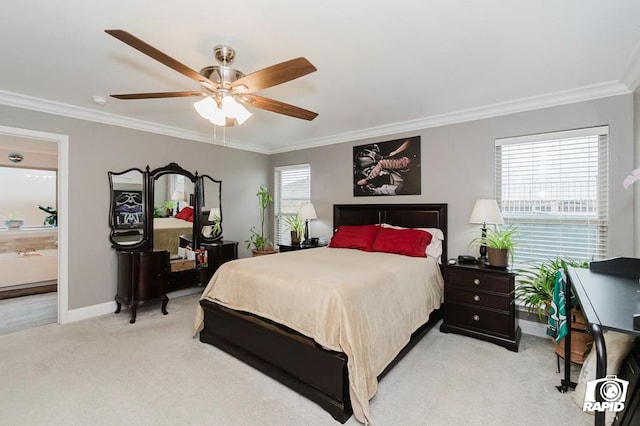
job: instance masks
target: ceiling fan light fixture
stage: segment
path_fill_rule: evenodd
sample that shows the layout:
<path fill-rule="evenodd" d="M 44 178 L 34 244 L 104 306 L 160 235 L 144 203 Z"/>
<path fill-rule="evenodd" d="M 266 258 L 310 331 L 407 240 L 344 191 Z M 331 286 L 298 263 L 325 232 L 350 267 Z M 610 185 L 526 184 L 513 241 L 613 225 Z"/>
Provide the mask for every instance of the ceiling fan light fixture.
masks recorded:
<path fill-rule="evenodd" d="M 219 126 L 225 126 L 226 124 L 226 119 L 225 115 L 221 109 L 217 108 L 217 105 L 216 107 L 212 112 L 208 119 L 212 124 Z"/>
<path fill-rule="evenodd" d="M 231 96 L 228 95 L 223 98 L 222 103 L 222 110 L 227 117 L 237 120 L 239 126 L 240 125 L 253 115 Z"/>
<path fill-rule="evenodd" d="M 202 118 L 208 119 L 218 107 L 216 102 L 211 97 L 207 97 L 193 104 L 195 109 Z"/>

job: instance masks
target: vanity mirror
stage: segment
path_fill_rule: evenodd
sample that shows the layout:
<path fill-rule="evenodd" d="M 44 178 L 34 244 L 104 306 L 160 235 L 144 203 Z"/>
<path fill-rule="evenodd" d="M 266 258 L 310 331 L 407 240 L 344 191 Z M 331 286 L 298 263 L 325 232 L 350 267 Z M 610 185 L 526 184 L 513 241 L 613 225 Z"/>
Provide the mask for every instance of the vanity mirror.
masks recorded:
<path fill-rule="evenodd" d="M 221 189 L 222 181 L 213 178 L 207 175 L 201 175 L 198 180 L 198 187 L 200 205 L 198 206 L 201 212 L 200 235 L 200 241 L 204 243 L 210 243 L 218 241 L 222 239 L 222 218 Z"/>
<path fill-rule="evenodd" d="M 156 169 L 150 172 L 150 179 L 153 197 L 150 203 L 153 207 L 152 246 L 154 251 L 166 250 L 170 257 L 177 257 L 180 244 L 180 236 L 192 234 L 199 224 L 195 214 L 198 198 L 194 196 L 197 176 L 179 166 L 175 162 L 164 167 Z"/>
<path fill-rule="evenodd" d="M 147 206 L 146 200 L 147 196 L 147 173 L 137 168 L 133 168 L 122 172 L 108 172 L 111 193 L 110 216 L 109 214 L 111 230 L 110 239 L 116 248 L 134 249 L 142 246 L 146 243 L 147 237 L 146 228 Z"/>
<path fill-rule="evenodd" d="M 220 265 L 228 261 L 237 259 L 237 241 L 222 241 L 222 223 L 221 182 L 207 175 L 198 176 L 184 169 L 174 162 L 153 170 L 130 169 L 123 172 L 109 172 L 111 194 L 110 221 L 111 229 L 110 240 L 117 251 L 118 265 L 118 290 L 115 298 L 119 313 L 121 304 L 127 306 L 131 312 L 131 323 L 135 323 L 137 307 L 144 303 L 161 301 L 161 311 L 166 315 L 167 293 L 188 287 L 205 285 Z"/>

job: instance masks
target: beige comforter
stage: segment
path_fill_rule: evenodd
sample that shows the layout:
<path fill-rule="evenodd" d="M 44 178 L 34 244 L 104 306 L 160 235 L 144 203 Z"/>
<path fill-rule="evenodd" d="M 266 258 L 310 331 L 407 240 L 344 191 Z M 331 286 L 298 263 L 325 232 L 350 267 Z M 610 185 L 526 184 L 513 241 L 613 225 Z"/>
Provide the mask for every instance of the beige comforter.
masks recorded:
<path fill-rule="evenodd" d="M 428 320 L 430 312 L 440 306 L 443 300 L 443 282 L 437 262 L 432 258 L 417 258 L 377 252 L 370 253 L 351 249 L 317 248 L 237 260 L 225 263 L 213 276 L 202 296 L 230 308 L 249 312 L 285 325 L 313 339 L 325 348 L 346 353 L 348 357 L 350 396 L 355 416 L 359 421 L 371 423 L 369 412 L 369 401 L 377 391 L 377 377 L 408 342 L 412 333 Z M 203 315 L 202 308 L 198 306 L 193 335 L 202 327 Z"/>
<path fill-rule="evenodd" d="M 165 250 L 172 254 L 177 254 L 179 245 L 179 239 L 180 235 L 188 234 L 192 234 L 193 230 L 193 223 L 185 220 L 170 217 L 168 218 L 154 218 L 153 224 L 154 232 L 154 251 Z"/>

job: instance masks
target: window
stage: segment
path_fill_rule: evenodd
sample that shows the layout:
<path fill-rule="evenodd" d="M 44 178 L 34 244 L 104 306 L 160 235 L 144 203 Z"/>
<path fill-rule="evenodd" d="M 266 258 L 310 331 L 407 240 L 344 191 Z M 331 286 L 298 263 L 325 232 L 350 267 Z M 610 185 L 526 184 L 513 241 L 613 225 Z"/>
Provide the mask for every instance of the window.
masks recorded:
<path fill-rule="evenodd" d="M 503 213 L 505 224 L 517 224 L 519 237 L 513 263 L 548 260 L 558 256 L 587 261 L 606 258 L 607 254 L 608 204 L 607 190 L 608 186 L 607 160 L 608 130 L 607 126 L 601 127 L 496 140 L 496 197 Z"/>
<path fill-rule="evenodd" d="M 290 242 L 290 234 L 284 218 L 296 214 L 301 204 L 310 202 L 310 164 L 297 165 L 277 167 L 274 170 L 275 179 L 274 208 L 274 216 L 275 222 L 274 227 L 274 244 L 282 244 Z"/>

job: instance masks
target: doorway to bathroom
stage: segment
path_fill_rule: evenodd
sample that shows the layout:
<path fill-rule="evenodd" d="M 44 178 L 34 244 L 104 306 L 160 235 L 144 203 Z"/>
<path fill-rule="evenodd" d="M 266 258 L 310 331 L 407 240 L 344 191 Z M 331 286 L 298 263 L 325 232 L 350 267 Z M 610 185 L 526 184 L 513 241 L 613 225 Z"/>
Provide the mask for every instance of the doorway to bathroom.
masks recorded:
<path fill-rule="evenodd" d="M 66 229 L 58 226 L 58 209 L 66 205 L 66 195 L 62 190 L 66 188 L 66 172 L 60 167 L 67 164 L 68 140 L 66 136 L 0 126 L 0 221 L 0 322 L 0 335 L 50 323 L 62 322 L 67 311 L 66 294 L 66 259 L 60 259 L 60 246 L 66 246 Z"/>

